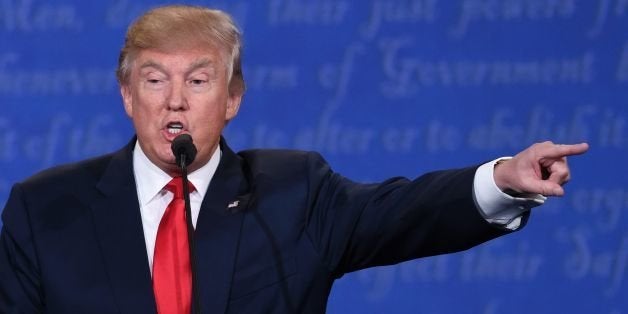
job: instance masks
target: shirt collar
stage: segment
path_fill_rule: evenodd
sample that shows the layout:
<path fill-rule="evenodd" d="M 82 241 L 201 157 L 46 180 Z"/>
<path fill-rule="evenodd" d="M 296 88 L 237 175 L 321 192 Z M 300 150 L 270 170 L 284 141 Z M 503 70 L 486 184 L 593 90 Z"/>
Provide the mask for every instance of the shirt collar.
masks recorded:
<path fill-rule="evenodd" d="M 133 166 L 136 183 L 136 187 L 138 195 L 138 199 L 141 205 L 147 204 L 161 192 L 166 184 L 173 178 L 151 162 L 140 147 L 139 142 L 136 141 L 133 153 Z M 218 167 L 221 155 L 220 147 L 218 146 L 209 161 L 200 168 L 193 172 L 188 174 L 189 181 L 193 184 L 196 190 L 190 194 L 197 194 L 203 200 L 208 187 Z"/>

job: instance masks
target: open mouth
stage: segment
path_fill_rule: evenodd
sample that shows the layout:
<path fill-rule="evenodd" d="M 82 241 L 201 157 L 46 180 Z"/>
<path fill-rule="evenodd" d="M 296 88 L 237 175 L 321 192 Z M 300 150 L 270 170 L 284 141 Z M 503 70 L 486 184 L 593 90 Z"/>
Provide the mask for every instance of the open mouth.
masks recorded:
<path fill-rule="evenodd" d="M 169 122 L 166 128 L 167 128 L 168 133 L 173 134 L 178 134 L 182 132 L 183 130 L 183 125 L 179 122 L 171 122 L 170 124 Z"/>

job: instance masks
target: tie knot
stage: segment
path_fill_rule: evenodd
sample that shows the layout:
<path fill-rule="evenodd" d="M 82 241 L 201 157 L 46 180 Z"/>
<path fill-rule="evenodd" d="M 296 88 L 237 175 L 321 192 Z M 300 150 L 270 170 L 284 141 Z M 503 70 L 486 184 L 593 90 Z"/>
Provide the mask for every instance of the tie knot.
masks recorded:
<path fill-rule="evenodd" d="M 174 195 L 174 199 L 182 199 L 184 198 L 183 187 L 183 181 L 181 176 L 176 176 L 178 177 L 174 177 L 171 181 L 166 184 L 165 189 L 173 193 Z M 189 192 L 193 192 L 195 189 L 194 185 L 192 183 L 188 181 Z"/>

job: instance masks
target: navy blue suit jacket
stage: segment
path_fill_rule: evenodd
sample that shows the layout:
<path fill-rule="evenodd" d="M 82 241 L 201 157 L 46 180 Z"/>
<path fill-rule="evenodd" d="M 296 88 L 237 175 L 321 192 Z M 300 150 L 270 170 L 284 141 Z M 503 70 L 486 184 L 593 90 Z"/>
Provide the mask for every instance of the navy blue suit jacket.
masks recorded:
<path fill-rule="evenodd" d="M 202 313 L 324 313 L 332 282 L 346 273 L 372 266 L 392 264 L 419 257 L 463 250 L 508 232 L 488 224 L 479 214 L 472 197 L 472 182 L 476 168 L 432 172 L 411 181 L 404 178 L 394 178 L 378 184 L 357 184 L 335 173 L 317 153 L 277 150 L 251 150 L 234 154 L 222 140 L 222 158 L 202 204 L 195 233 Z M 109 155 L 44 171 L 14 186 L 2 215 L 3 223 L 0 245 L 0 313 L 156 313 L 132 166 L 133 141 L 123 149 Z M 239 206 L 229 208 L 236 199 Z"/>

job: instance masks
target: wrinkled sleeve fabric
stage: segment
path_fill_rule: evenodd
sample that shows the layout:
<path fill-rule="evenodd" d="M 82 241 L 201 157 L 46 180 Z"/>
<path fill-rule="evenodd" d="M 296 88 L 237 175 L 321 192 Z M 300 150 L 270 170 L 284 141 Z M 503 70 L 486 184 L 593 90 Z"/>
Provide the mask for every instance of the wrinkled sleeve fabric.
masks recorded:
<path fill-rule="evenodd" d="M 3 227 L 0 233 L 0 313 L 43 313 L 43 298 L 41 294 L 41 285 L 36 253 L 29 221 L 27 208 L 23 193 L 18 183 L 13 188 L 2 214 Z"/>
<path fill-rule="evenodd" d="M 309 210 L 307 214 L 306 229 L 316 250 L 331 272 L 338 278 L 348 272 L 374 266 L 393 264 L 415 258 L 465 250 L 511 231 L 497 227 L 485 220 L 476 207 L 473 195 L 473 181 L 477 167 L 431 172 L 412 180 L 400 177 L 394 178 L 375 184 L 362 184 L 356 183 L 334 172 L 318 154 L 311 154 L 308 162 L 309 186 Z"/>

